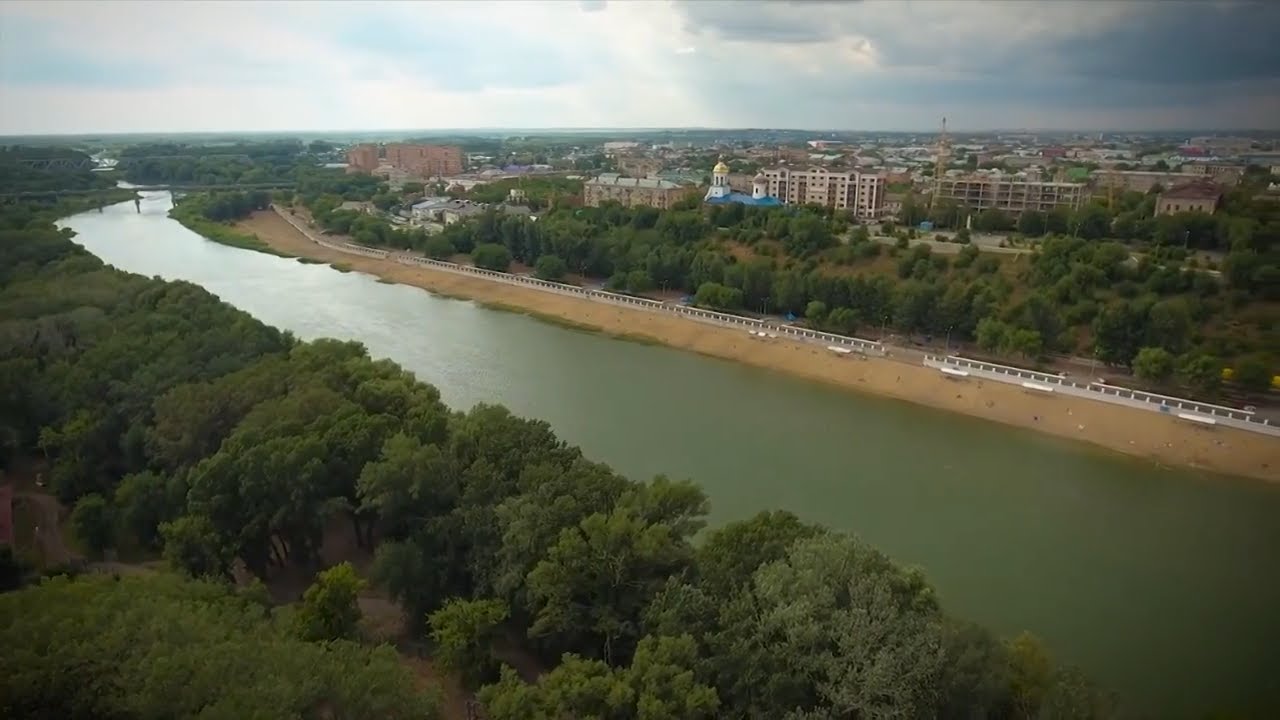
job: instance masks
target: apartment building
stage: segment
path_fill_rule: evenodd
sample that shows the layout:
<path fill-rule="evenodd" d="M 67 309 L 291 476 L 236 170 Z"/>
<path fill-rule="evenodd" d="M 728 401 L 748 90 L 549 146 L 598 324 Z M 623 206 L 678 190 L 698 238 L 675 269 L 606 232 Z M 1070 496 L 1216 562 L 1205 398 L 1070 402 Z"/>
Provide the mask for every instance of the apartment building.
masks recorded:
<path fill-rule="evenodd" d="M 1146 193 L 1158 184 L 1165 189 L 1176 185 L 1190 183 L 1202 178 L 1202 175 L 1180 172 L 1154 171 L 1128 171 L 1099 169 L 1092 174 L 1096 187 L 1103 192 L 1108 188 Z"/>
<path fill-rule="evenodd" d="M 859 219 L 875 219 L 883 213 L 886 180 L 881 173 L 863 173 L 855 171 L 835 171 L 819 167 L 813 167 L 803 170 L 784 167 L 765 168 L 762 172 L 768 183 L 767 194 L 789 205 L 806 204 L 815 204 L 851 212 Z"/>
<path fill-rule="evenodd" d="M 1056 182 L 1036 182 L 1012 180 L 999 177 L 974 175 L 956 178 L 944 178 L 934 186 L 938 199 L 951 200 L 973 209 L 996 209 L 1016 214 L 1026 210 L 1048 211 L 1058 207 L 1079 208 L 1087 197 L 1086 185 L 1082 183 Z"/>
<path fill-rule="evenodd" d="M 620 174 L 635 177 L 647 177 L 660 172 L 663 168 L 663 161 L 659 159 L 636 156 L 626 156 L 617 158 L 617 166 Z"/>
<path fill-rule="evenodd" d="M 352 173 L 358 172 L 371 173 L 379 167 L 379 149 L 377 145 L 371 144 L 360 144 L 349 149 L 346 154 L 347 166 L 347 172 Z"/>
<path fill-rule="evenodd" d="M 696 192 L 698 188 L 656 178 L 637 178 L 625 177 L 615 173 L 606 173 L 584 182 L 584 205 L 591 207 L 597 207 L 608 202 L 617 202 L 627 207 L 638 207 L 645 206 L 663 209 L 668 209 L 681 200 Z"/>
<path fill-rule="evenodd" d="M 1247 153 L 1252 149 L 1253 142 L 1250 138 L 1234 137 L 1196 137 L 1189 140 L 1187 145 L 1201 149 L 1210 154 L 1218 156 L 1235 156 Z"/>
<path fill-rule="evenodd" d="M 396 143 L 386 145 L 385 161 L 394 168 L 422 177 L 442 177 L 461 173 L 463 169 L 463 156 L 460 148 L 456 146 L 424 145 Z"/>
<path fill-rule="evenodd" d="M 1244 172 L 1244 166 L 1236 164 L 1194 162 L 1185 164 L 1180 168 L 1183 173 L 1202 175 L 1218 183 L 1233 186 L 1239 182 Z"/>

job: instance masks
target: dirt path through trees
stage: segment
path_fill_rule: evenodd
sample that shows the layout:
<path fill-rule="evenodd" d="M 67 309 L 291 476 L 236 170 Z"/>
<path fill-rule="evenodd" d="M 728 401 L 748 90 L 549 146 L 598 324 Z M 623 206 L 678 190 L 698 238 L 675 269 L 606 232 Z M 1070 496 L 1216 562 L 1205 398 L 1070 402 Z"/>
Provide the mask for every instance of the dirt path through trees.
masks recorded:
<path fill-rule="evenodd" d="M 62 565 L 80 557 L 65 544 L 61 531 L 61 507 L 56 498 L 47 494 L 30 491 L 15 492 L 15 504 L 20 503 L 22 507 L 15 509 L 15 513 L 31 513 L 33 533 L 32 541 L 38 548 L 45 566 L 53 566 Z"/>

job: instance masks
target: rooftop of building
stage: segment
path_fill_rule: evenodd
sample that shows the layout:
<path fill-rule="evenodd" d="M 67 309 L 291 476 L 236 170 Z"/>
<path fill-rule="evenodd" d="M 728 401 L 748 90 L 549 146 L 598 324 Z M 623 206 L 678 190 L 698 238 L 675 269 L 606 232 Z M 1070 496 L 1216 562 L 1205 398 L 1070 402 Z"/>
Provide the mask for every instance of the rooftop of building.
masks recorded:
<path fill-rule="evenodd" d="M 451 202 L 458 202 L 449 197 L 439 196 L 433 197 L 426 197 L 415 203 L 410 207 L 415 210 L 441 209 L 448 206 Z"/>
<path fill-rule="evenodd" d="M 753 206 L 768 207 L 772 207 L 781 206 L 783 203 L 776 198 L 768 196 L 760 198 L 755 198 L 751 195 L 737 192 L 731 192 L 725 196 L 708 198 L 704 202 L 713 205 L 738 204 Z"/>
<path fill-rule="evenodd" d="M 625 177 L 616 173 L 606 173 L 595 177 L 585 183 L 586 185 L 631 188 L 658 189 L 676 189 L 680 187 L 677 183 L 657 178 L 637 178 Z"/>
<path fill-rule="evenodd" d="M 1029 180 L 1024 177 L 1019 177 L 1012 175 L 984 175 L 978 174 L 955 177 L 945 177 L 944 180 L 954 182 L 989 183 L 1004 183 L 1018 185 L 1033 185 L 1045 187 L 1072 188 L 1084 188 L 1084 183 L 1071 182 L 1041 181 Z"/>
<path fill-rule="evenodd" d="M 1215 200 L 1222 196 L 1222 189 L 1217 185 L 1211 182 L 1193 182 L 1174 187 L 1162 193 L 1160 199 L 1197 200 Z"/>
<path fill-rule="evenodd" d="M 764 168 L 760 171 L 765 174 L 771 173 L 784 174 L 798 174 L 807 173 L 833 175 L 874 175 L 878 173 L 865 173 L 855 169 L 834 169 L 817 166 L 800 166 L 794 167 L 783 165 Z"/>
<path fill-rule="evenodd" d="M 1130 176 L 1140 176 L 1157 175 L 1161 176 L 1174 175 L 1191 175 L 1191 173 L 1185 173 L 1173 170 L 1127 170 L 1105 169 L 1100 169 L 1093 172 L 1096 174 L 1113 175 Z"/>

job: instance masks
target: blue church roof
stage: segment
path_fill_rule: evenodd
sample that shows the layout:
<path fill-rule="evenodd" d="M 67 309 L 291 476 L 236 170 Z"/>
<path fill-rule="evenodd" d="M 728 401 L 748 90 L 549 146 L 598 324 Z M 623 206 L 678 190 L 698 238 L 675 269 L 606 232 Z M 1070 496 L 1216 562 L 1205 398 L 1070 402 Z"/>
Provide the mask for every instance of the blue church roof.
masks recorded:
<path fill-rule="evenodd" d="M 714 205 L 722 205 L 735 203 L 750 206 L 773 207 L 777 207 L 782 205 L 781 201 L 773 197 L 768 196 L 757 199 L 747 194 L 736 192 L 732 192 L 723 197 L 711 198 L 706 199 L 706 203 Z"/>

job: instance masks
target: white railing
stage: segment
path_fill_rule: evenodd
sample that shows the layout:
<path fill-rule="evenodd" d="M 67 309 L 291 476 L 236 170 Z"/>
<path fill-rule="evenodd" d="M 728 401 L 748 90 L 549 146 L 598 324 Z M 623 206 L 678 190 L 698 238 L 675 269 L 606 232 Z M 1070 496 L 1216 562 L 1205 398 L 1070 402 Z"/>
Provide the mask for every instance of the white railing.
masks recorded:
<path fill-rule="evenodd" d="M 1048 386 L 1064 394 L 1178 416 L 1194 413 L 1220 424 L 1273 436 L 1280 437 L 1280 426 L 1272 425 L 1267 419 L 1256 417 L 1252 412 L 1198 401 L 1091 382 L 1077 382 L 1062 376 L 952 356 L 931 356 L 925 356 L 924 365 L 936 369 L 964 369 L 973 377 L 1018 385 L 1030 381 Z"/>
<path fill-rule="evenodd" d="M 404 265 L 422 265 L 449 272 L 534 288 L 545 291 L 646 310 L 681 315 L 694 320 L 714 325 L 767 331 L 802 341 L 847 347 L 861 353 L 882 356 L 887 355 L 881 343 L 854 337 L 845 336 L 784 324 L 771 323 L 765 320 L 635 296 L 592 289 L 525 276 L 443 261 L 405 253 L 396 253 L 347 242 L 335 242 L 324 239 L 311 231 L 297 217 L 276 209 L 277 213 L 312 241 L 320 245 L 337 251 L 383 259 L 392 259 Z"/>

